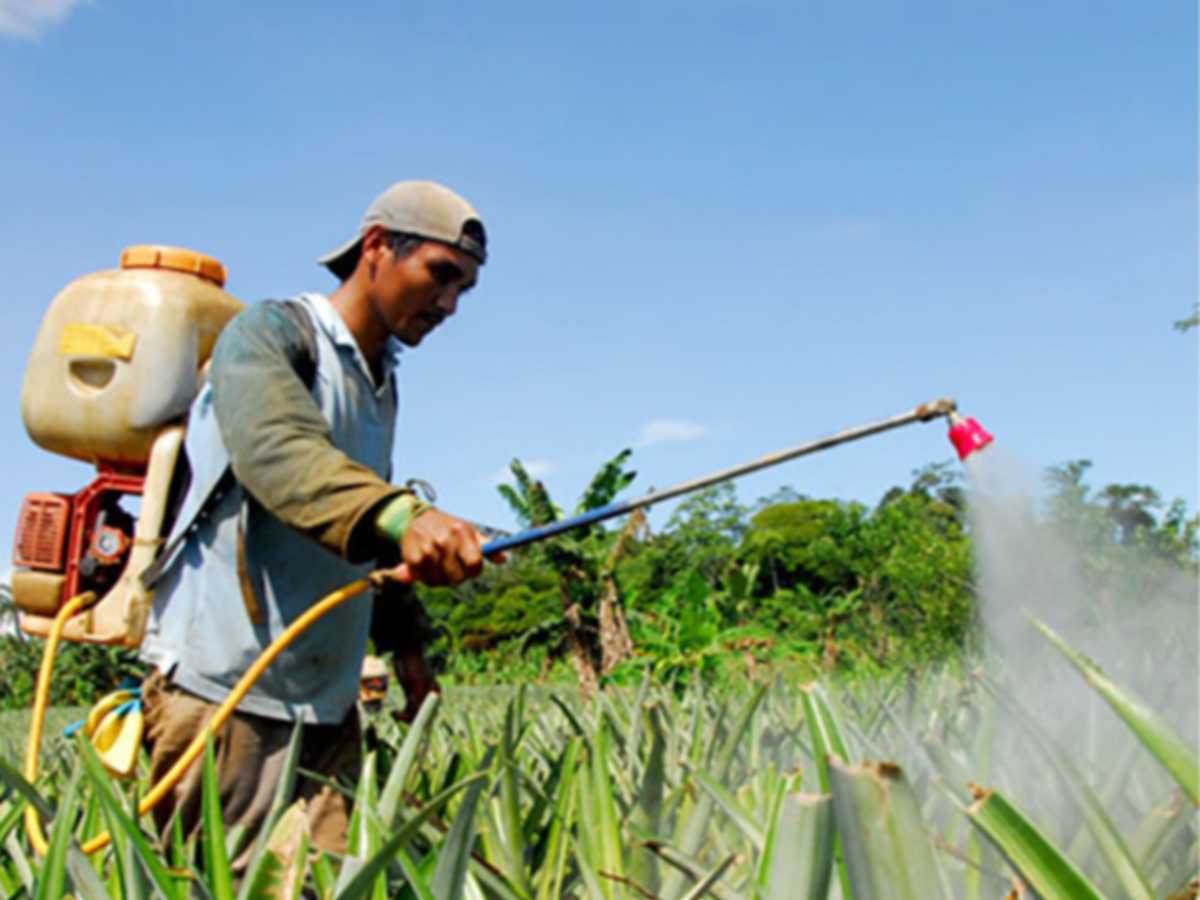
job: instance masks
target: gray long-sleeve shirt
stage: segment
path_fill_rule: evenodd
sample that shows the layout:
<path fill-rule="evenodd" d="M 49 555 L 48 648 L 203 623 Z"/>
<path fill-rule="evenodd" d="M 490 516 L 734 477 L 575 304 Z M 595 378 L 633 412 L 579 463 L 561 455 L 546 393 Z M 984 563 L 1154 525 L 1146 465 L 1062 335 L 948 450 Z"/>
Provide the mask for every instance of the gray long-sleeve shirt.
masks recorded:
<path fill-rule="evenodd" d="M 228 464 L 239 482 L 206 516 L 191 526 L 188 537 L 160 580 L 141 655 L 182 687 L 214 702 L 222 699 L 267 644 L 320 597 L 367 572 L 364 562 L 380 551 L 368 527 L 373 510 L 402 489 L 388 483 L 396 417 L 395 373 L 400 345 L 388 346 L 378 384 L 344 322 L 323 295 L 299 296 L 315 326 L 317 371 L 310 390 L 296 370 L 300 356 L 311 352 L 306 334 L 276 303 L 253 305 L 227 324 L 214 350 L 210 380 L 191 407 L 185 447 L 193 475 L 176 526 L 185 529 Z M 371 601 L 351 600 L 309 628 L 266 672 L 238 709 L 270 717 L 327 723 L 341 721 L 357 696 L 360 667 L 372 616 Z M 395 603 L 382 613 L 392 627 L 418 627 Z"/>

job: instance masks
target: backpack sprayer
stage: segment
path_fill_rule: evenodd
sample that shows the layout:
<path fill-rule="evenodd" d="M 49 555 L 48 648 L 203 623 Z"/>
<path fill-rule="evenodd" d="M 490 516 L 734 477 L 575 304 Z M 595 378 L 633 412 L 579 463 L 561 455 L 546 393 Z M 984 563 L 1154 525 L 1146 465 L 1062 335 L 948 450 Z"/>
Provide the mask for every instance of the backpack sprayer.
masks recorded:
<path fill-rule="evenodd" d="M 185 416 L 200 387 L 217 334 L 243 305 L 223 289 L 227 272 L 217 260 L 191 251 L 159 246 L 134 246 L 122 253 L 120 269 L 87 275 L 69 284 L 53 301 L 38 334 L 22 386 L 22 418 L 32 439 L 46 450 L 94 464 L 98 475 L 76 494 L 34 493 L 24 498 L 14 543 L 12 592 L 24 633 L 47 638 L 37 683 L 24 776 L 34 782 L 55 651 L 60 640 L 138 647 L 154 594 L 139 577 L 154 560 L 170 527 Z M 770 454 L 744 464 L 487 543 L 481 550 L 488 557 L 607 520 L 803 456 L 913 423 L 945 417 L 960 460 L 993 441 L 975 419 L 961 417 L 952 398 L 940 398 L 889 418 Z M 183 775 L 271 662 L 307 627 L 339 605 L 388 580 L 412 581 L 405 566 L 354 581 L 316 602 L 263 651 L 175 765 L 139 804 L 139 816 L 154 807 Z M 115 692 L 100 702 L 83 725 L 110 771 L 122 776 L 133 770 L 141 737 L 140 709 L 133 692 Z M 44 856 L 47 844 L 35 808 L 26 809 L 26 827 L 34 848 Z M 81 847 L 89 854 L 107 845 L 110 835 L 101 835 Z M 121 505 L 122 498 L 141 498 L 136 516 Z"/>

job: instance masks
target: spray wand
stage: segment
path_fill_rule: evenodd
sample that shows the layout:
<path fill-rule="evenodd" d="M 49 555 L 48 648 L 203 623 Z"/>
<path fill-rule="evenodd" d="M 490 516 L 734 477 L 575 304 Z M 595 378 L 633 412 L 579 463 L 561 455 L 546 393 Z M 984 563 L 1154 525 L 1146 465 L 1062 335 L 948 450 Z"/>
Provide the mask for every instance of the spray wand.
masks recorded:
<path fill-rule="evenodd" d="M 482 547 L 485 556 L 531 544 L 571 530 L 610 519 L 784 462 L 916 422 L 927 422 L 942 416 L 947 417 L 951 426 L 949 436 L 961 460 L 990 443 L 994 439 L 973 419 L 960 416 L 953 398 L 945 397 L 921 405 L 910 411 L 876 422 L 842 431 L 820 439 L 768 454 L 752 461 L 635 498 L 610 504 L 573 517 L 493 540 Z"/>
<path fill-rule="evenodd" d="M 931 401 L 904 413 L 766 455 L 755 460 L 638 497 L 515 534 L 498 537 L 481 547 L 485 556 L 525 546 L 646 507 L 803 456 L 917 422 L 928 422 L 946 416 L 950 426 L 949 437 L 962 461 L 994 440 L 975 419 L 959 415 L 954 399 L 946 397 Z M 208 739 L 217 733 L 268 666 L 308 627 L 339 605 L 387 581 L 412 582 L 412 576 L 404 565 L 390 570 L 375 572 L 323 597 L 288 626 L 253 663 L 171 769 L 146 793 L 138 807 L 138 816 L 144 815 L 164 797 L 203 751 Z M 66 621 L 95 601 L 94 596 L 85 594 L 71 599 L 59 611 L 46 644 L 37 684 L 24 775 L 32 783 L 37 777 L 38 748 L 48 700 L 51 664 Z M 48 847 L 36 808 L 31 805 L 25 811 L 27 833 L 36 851 L 44 857 Z M 108 845 L 112 836 L 104 833 L 85 843 L 81 849 L 88 855 Z"/>

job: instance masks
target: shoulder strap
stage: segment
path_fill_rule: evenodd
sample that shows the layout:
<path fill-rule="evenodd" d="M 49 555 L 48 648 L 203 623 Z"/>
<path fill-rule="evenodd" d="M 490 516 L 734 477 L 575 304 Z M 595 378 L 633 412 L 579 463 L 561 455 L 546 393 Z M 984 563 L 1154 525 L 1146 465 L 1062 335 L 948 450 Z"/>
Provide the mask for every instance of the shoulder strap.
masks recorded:
<path fill-rule="evenodd" d="M 140 574 L 140 580 L 145 590 L 152 590 L 188 537 L 199 528 L 221 501 L 237 483 L 231 466 L 227 466 L 199 507 L 191 522 L 187 526 L 177 530 L 172 540 L 162 548 L 155 560 Z M 316 379 L 318 351 L 315 327 L 311 315 L 303 302 L 291 299 L 263 301 L 276 305 L 300 330 L 304 337 L 303 352 L 292 361 L 295 371 L 307 388 L 311 391 Z"/>
<path fill-rule="evenodd" d="M 307 388 L 311 390 L 315 382 L 318 359 L 317 337 L 314 323 L 306 305 L 301 300 L 290 299 L 281 301 L 271 300 L 265 302 L 277 305 L 289 320 L 298 327 L 304 337 L 304 352 L 293 363 L 295 370 Z"/>

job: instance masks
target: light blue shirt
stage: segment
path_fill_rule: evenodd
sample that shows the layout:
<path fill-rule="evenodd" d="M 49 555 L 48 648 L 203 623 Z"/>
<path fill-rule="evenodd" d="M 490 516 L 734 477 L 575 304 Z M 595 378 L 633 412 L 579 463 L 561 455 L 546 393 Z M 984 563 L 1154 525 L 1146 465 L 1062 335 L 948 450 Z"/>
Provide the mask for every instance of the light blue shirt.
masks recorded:
<path fill-rule="evenodd" d="M 211 382 L 199 393 L 190 410 L 185 447 L 193 475 L 175 529 L 191 531 L 159 582 L 140 655 L 185 690 L 219 703 L 271 641 L 320 598 L 367 573 L 369 566 L 353 564 L 277 519 L 237 485 L 198 523 L 194 515 L 230 461 L 215 417 Z M 238 710 L 276 719 L 339 724 L 356 701 L 371 615 L 370 593 L 344 603 L 311 626 L 272 663 L 239 706 Z M 385 353 L 382 383 L 376 384 L 351 332 L 325 296 L 306 293 L 297 298 L 310 313 L 316 334 L 317 368 L 311 394 L 328 424 L 333 444 L 350 458 L 389 480 L 396 419 L 395 371 L 401 346 L 393 340 Z M 243 567 L 262 621 L 254 624 L 239 574 L 239 542 L 244 549 Z M 262 402 L 251 383 L 237 402 Z M 237 340 L 237 330 L 231 328 L 220 340 Z"/>

